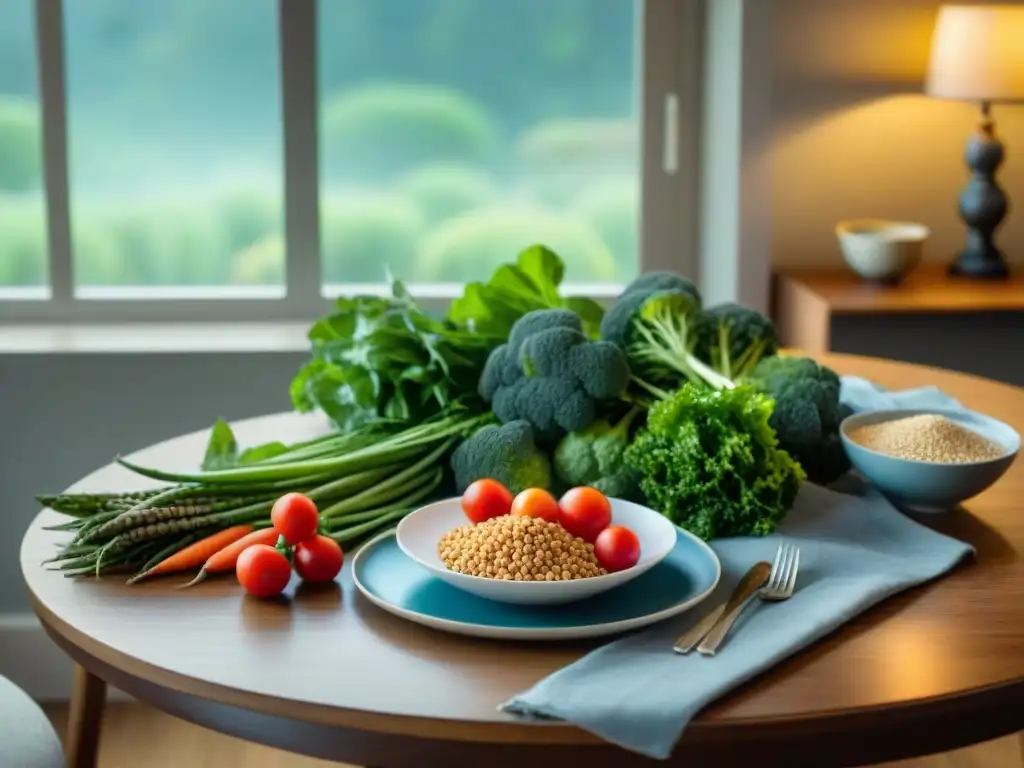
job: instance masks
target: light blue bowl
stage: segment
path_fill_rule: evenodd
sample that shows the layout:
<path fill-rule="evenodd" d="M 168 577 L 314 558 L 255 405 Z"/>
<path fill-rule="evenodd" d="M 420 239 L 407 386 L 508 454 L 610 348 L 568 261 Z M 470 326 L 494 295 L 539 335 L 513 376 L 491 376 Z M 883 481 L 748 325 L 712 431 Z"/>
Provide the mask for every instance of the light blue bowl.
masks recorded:
<path fill-rule="evenodd" d="M 977 412 L 940 409 L 899 409 L 862 412 L 847 417 L 840 425 L 840 436 L 852 466 L 897 506 L 916 512 L 940 512 L 953 509 L 963 502 L 976 496 L 996 482 L 1012 464 L 1020 448 L 1022 437 L 1009 425 Z M 848 434 L 860 427 L 921 414 L 941 415 L 974 431 L 1002 446 L 1007 453 L 997 458 L 968 463 L 937 463 L 898 458 L 865 448 L 849 439 Z"/>

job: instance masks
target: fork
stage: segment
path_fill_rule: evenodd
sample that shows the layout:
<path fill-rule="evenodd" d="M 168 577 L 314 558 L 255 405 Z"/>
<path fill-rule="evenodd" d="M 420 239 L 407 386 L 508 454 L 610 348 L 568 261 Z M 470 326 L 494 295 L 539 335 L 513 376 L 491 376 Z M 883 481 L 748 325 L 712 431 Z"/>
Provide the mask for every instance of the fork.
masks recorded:
<path fill-rule="evenodd" d="M 784 543 L 779 547 L 767 581 L 756 594 L 762 601 L 777 602 L 790 598 L 794 593 L 799 564 L 800 551 L 798 547 Z M 723 641 L 736 620 L 749 602 L 749 600 L 742 603 L 718 621 L 696 649 L 703 655 L 713 656 Z"/>

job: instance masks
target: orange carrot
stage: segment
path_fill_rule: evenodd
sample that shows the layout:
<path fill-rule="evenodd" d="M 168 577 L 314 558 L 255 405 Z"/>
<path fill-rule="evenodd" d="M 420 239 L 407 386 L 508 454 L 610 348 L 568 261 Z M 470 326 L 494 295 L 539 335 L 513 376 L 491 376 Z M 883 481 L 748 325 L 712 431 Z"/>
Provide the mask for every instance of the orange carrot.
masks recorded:
<path fill-rule="evenodd" d="M 162 575 L 192 568 L 203 563 L 213 554 L 250 533 L 253 529 L 253 525 L 237 525 L 217 532 L 190 545 L 171 555 L 147 570 L 129 579 L 129 584 L 151 576 Z"/>
<path fill-rule="evenodd" d="M 264 544 L 272 546 L 278 541 L 279 534 L 274 527 L 253 531 L 215 552 L 208 558 L 195 578 L 190 582 L 179 587 L 186 588 L 194 585 L 205 579 L 208 574 L 235 570 L 237 560 L 242 551 L 255 544 Z"/>

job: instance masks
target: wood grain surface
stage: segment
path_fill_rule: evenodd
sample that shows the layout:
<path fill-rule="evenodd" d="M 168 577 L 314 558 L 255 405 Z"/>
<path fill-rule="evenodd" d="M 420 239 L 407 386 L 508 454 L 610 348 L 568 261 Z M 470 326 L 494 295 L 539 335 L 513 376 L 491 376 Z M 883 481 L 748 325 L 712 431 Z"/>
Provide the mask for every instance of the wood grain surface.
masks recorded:
<path fill-rule="evenodd" d="M 949 277 L 942 266 L 926 265 L 917 269 L 898 285 L 889 285 L 863 280 L 849 269 L 811 270 L 786 270 L 776 275 L 776 290 L 789 290 L 796 287 L 823 303 L 830 312 L 840 314 L 873 313 L 993 311 L 1024 311 L 1024 272 L 1018 272 L 1006 281 L 988 281 Z"/>
<path fill-rule="evenodd" d="M 127 587 L 118 579 L 71 581 L 38 565 L 56 548 L 60 536 L 41 529 L 58 518 L 46 510 L 32 524 L 22 545 L 21 565 L 36 609 L 48 631 L 75 659 L 111 683 L 180 716 L 232 733 L 313 755 L 366 764 L 364 747 L 394 747 L 394 756 L 380 765 L 432 764 L 428 757 L 459 765 L 485 755 L 493 766 L 532 759 L 535 766 L 553 764 L 570 754 L 602 764 L 622 766 L 648 764 L 565 724 L 532 725 L 497 711 L 498 704 L 586 652 L 594 644 L 540 645 L 480 641 L 433 632 L 384 614 L 358 596 L 347 573 L 327 590 L 291 585 L 286 601 L 262 602 L 246 598 L 230 579 L 212 580 L 187 592 L 175 591 L 176 578 Z M 1024 722 L 1024 468 L 1019 460 L 998 484 L 955 513 L 921 522 L 973 544 L 978 556 L 942 579 L 891 598 L 830 636 L 708 708 L 689 727 L 672 761 L 729 765 L 732 759 L 757 758 L 760 765 L 848 766 L 947 750 L 1021 730 Z M 1024 391 L 970 376 L 877 360 L 834 355 L 823 360 L 843 373 L 858 373 L 892 389 L 935 384 L 969 405 L 1024 429 Z M 239 423 L 236 430 L 242 443 L 305 439 L 325 428 L 318 418 L 284 414 Z M 144 464 L 183 469 L 197 463 L 207 434 L 198 432 L 139 452 L 133 458 Z M 108 466 L 82 481 L 75 490 L 145 488 L 134 475 Z M 406 762 L 398 746 L 422 750 Z M 310 739 L 299 744 L 300 724 Z"/>

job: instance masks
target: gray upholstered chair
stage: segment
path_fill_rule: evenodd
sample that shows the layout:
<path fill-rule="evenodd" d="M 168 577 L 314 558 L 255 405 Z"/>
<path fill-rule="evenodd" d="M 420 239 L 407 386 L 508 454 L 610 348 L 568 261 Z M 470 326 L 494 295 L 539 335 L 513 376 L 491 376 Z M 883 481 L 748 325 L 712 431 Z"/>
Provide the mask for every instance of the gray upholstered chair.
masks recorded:
<path fill-rule="evenodd" d="M 5 678 L 0 677 L 0 766 L 7 768 L 66 768 L 66 763 L 60 740 L 42 709 L 23 691 Z"/>

